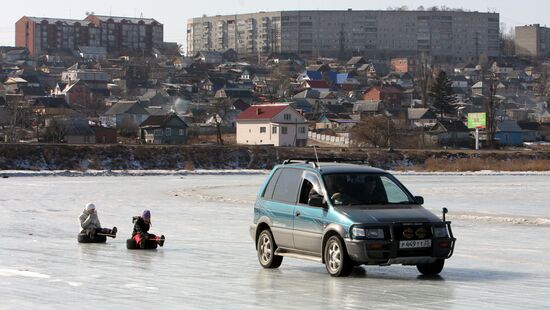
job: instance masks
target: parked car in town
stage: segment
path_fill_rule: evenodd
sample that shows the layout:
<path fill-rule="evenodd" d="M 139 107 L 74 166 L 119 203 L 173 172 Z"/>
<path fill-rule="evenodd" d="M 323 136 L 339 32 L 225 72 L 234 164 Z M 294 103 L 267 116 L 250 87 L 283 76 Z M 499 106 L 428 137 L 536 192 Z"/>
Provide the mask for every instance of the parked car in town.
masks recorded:
<path fill-rule="evenodd" d="M 441 219 L 421 206 L 424 202 L 423 197 L 415 197 L 391 174 L 379 169 L 352 164 L 285 161 L 282 165 L 275 166 L 258 194 L 254 209 L 254 220 L 249 230 L 255 243 L 259 262 L 263 268 L 279 268 L 284 257 L 289 257 L 310 260 L 325 264 L 326 269 L 331 276 L 348 276 L 355 265 L 376 265 L 387 266 L 395 264 L 414 265 L 423 275 L 435 275 L 442 271 L 446 259 L 452 256 L 455 244 L 450 222 L 445 220 L 446 208 Z"/>

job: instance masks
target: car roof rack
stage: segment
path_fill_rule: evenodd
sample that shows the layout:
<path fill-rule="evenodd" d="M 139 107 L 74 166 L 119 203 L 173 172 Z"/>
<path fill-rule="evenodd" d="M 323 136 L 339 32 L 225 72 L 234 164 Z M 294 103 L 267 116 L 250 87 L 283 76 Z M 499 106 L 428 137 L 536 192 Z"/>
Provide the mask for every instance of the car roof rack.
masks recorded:
<path fill-rule="evenodd" d="M 320 168 L 319 163 L 346 163 L 359 162 L 364 164 L 366 160 L 367 159 L 356 159 L 334 158 L 319 158 L 317 161 L 317 158 L 301 158 L 297 159 L 289 159 L 285 160 L 282 164 L 285 165 L 300 163 L 310 164 L 315 168 Z"/>
<path fill-rule="evenodd" d="M 310 164 L 315 168 L 319 168 L 319 166 L 317 162 L 317 159 L 313 158 L 302 158 L 298 159 L 288 159 L 282 162 L 284 163 L 281 164 L 286 165 L 298 163 L 301 163 Z"/>

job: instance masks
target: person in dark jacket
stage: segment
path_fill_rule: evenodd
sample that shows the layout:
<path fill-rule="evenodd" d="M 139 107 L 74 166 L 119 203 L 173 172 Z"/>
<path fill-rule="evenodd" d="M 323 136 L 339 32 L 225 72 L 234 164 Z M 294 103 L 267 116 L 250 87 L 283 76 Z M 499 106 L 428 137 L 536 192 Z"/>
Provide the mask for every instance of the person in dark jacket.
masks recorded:
<path fill-rule="evenodd" d="M 102 228 L 99 220 L 97 211 L 96 210 L 96 206 L 92 203 L 88 203 L 82 213 L 79 217 L 80 225 L 82 229 L 81 233 L 86 233 L 92 240 L 98 233 L 103 234 L 116 239 L 117 228 L 115 226 L 111 229 L 106 228 Z"/>
<path fill-rule="evenodd" d="M 146 246 L 147 240 L 152 240 L 158 243 L 162 247 L 165 239 L 163 235 L 159 237 L 153 234 L 148 233 L 151 226 L 151 212 L 148 210 L 144 210 L 141 216 L 135 217 L 133 232 L 132 237 L 141 248 L 145 248 Z"/>

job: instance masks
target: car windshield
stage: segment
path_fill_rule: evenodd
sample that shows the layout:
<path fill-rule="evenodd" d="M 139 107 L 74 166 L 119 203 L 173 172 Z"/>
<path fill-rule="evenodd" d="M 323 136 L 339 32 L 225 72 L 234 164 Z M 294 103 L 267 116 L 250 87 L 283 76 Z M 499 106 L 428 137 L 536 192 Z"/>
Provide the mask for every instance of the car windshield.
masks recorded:
<path fill-rule="evenodd" d="M 357 173 L 347 174 L 329 174 L 323 176 L 327 192 L 332 203 L 336 206 L 361 205 L 390 205 L 413 204 L 415 203 L 410 195 L 402 187 L 396 180 L 388 175 L 380 174 Z"/>

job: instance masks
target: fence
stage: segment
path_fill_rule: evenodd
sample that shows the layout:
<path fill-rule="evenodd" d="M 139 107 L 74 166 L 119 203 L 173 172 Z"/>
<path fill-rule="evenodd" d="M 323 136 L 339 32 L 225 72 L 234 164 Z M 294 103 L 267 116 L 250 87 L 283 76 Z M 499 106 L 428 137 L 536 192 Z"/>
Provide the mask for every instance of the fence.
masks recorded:
<path fill-rule="evenodd" d="M 342 146 L 349 147 L 351 143 L 350 139 L 347 137 L 333 136 L 320 134 L 314 133 L 316 132 L 309 131 L 308 134 L 308 138 L 315 141 L 322 143 L 327 144 L 338 146 Z"/>

